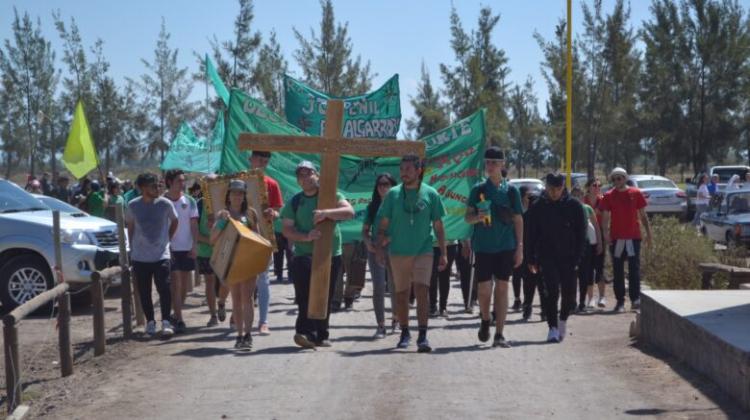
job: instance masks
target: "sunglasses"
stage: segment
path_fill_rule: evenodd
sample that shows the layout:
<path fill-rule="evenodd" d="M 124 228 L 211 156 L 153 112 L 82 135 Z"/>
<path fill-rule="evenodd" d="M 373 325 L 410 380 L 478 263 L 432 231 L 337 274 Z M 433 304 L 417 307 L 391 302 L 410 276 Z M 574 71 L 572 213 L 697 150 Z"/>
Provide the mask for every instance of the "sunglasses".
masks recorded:
<path fill-rule="evenodd" d="M 591 185 L 593 186 L 591 187 L 596 188 L 601 188 L 602 185 L 599 183 L 595 183 Z"/>

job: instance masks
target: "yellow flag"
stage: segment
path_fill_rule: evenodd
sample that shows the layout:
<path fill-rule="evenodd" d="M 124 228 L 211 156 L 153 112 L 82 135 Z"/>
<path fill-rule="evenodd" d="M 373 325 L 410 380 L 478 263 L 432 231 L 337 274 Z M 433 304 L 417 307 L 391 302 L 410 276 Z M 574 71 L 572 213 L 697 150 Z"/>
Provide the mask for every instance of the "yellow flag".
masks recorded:
<path fill-rule="evenodd" d="M 63 162 L 70 173 L 78 179 L 83 177 L 98 166 L 98 160 L 84 112 L 82 103 L 80 99 L 76 106 L 75 112 L 71 128 L 63 154 Z"/>

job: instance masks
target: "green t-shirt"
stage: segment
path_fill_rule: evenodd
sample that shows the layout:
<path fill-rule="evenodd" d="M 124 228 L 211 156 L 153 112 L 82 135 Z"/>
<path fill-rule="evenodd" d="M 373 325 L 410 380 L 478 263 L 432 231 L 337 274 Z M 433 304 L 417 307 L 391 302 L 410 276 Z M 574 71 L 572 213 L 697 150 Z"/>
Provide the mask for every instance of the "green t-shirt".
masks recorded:
<path fill-rule="evenodd" d="M 211 229 L 208 222 L 208 212 L 203 206 L 200 216 L 198 226 L 199 233 L 204 236 L 210 237 L 210 231 Z M 210 258 L 212 254 L 213 248 L 210 244 L 200 241 L 198 241 L 197 256 L 203 258 Z M 201 199 L 201 205 L 203 204 Z"/>
<path fill-rule="evenodd" d="M 585 225 L 589 223 L 591 215 L 595 214 L 593 209 L 590 205 L 582 203 L 582 205 L 584 209 L 584 223 Z"/>
<path fill-rule="evenodd" d="M 390 239 L 389 250 L 390 255 L 405 256 L 413 256 L 429 254 L 433 253 L 432 245 L 435 240 L 432 224 L 446 215 L 446 211 L 439 193 L 429 185 L 422 183 L 418 189 L 405 189 L 401 183 L 389 191 L 384 200 L 378 212 L 376 219 L 385 218 L 389 220 L 388 235 Z"/>
<path fill-rule="evenodd" d="M 489 227 L 482 222 L 473 224 L 472 247 L 475 252 L 488 253 L 495 253 L 506 251 L 515 250 L 517 245 L 514 224 L 512 223 L 507 224 L 503 223 L 500 216 L 502 207 L 509 208 L 514 215 L 522 215 L 523 211 L 520 194 L 517 188 L 512 188 L 509 195 L 509 185 L 505 179 L 497 188 L 489 179 L 475 184 L 470 191 L 467 206 L 475 209 L 480 200 L 480 192 L 485 194 L 484 200 L 491 202 L 491 222 Z"/>
<path fill-rule="evenodd" d="M 318 201 L 318 194 L 311 197 L 300 192 L 298 197 L 287 201 L 281 211 L 281 218 L 292 220 L 297 231 L 304 234 L 314 229 L 313 216 L 313 211 L 317 209 Z M 314 241 L 310 242 L 294 242 L 294 256 L 312 256 Z M 334 235 L 332 247 L 332 256 L 338 256 L 342 254 L 342 236 L 337 222 L 334 229 Z M 345 199 L 344 195 L 337 192 L 337 201 L 341 201 Z M 295 213 L 293 203 L 297 201 L 298 205 Z"/>
<path fill-rule="evenodd" d="M 89 214 L 96 217 L 105 217 L 105 209 L 104 194 L 100 191 L 96 192 L 93 192 L 88 196 L 87 201 L 87 205 Z"/>

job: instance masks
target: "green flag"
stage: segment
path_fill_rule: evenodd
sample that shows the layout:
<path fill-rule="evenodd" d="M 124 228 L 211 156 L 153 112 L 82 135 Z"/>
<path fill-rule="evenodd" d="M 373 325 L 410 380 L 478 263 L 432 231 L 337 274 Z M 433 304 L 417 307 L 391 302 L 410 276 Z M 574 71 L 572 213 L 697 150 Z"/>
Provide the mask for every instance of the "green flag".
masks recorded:
<path fill-rule="evenodd" d="M 456 240 L 469 238 L 472 227 L 464 222 L 465 207 L 471 187 L 481 180 L 485 139 L 485 110 L 480 110 L 447 128 L 425 138 L 427 164 L 424 181 L 436 188 L 443 198 L 448 213 L 444 220 L 447 240 Z M 236 140 L 241 132 L 295 135 L 302 136 L 306 135 L 261 104 L 260 102 L 233 88 L 230 100 L 228 121 L 220 173 L 227 174 L 247 170 L 249 152 L 238 150 Z M 349 242 L 361 239 L 361 229 L 366 213 L 366 206 L 370 202 L 377 175 L 387 171 L 399 179 L 400 158 L 377 158 L 373 159 L 345 156 L 341 158 L 338 188 L 354 207 L 356 215 L 354 219 L 340 223 L 344 241 Z M 290 200 L 292 196 L 300 190 L 296 180 L 295 171 L 296 165 L 302 160 L 309 160 L 320 168 L 320 156 L 313 154 L 287 153 L 273 153 L 266 173 L 279 182 L 285 201 Z"/>
<path fill-rule="evenodd" d="M 181 169 L 187 172 L 191 172 L 208 174 L 217 172 L 220 164 L 224 132 L 224 113 L 219 111 L 211 137 L 207 138 L 197 136 L 189 124 L 183 122 L 171 142 L 160 169 L 164 171 L 171 169 Z"/>
<path fill-rule="evenodd" d="M 98 166 L 98 160 L 84 112 L 82 102 L 79 100 L 76 106 L 70 132 L 66 144 L 63 155 L 63 162 L 70 173 L 78 179 L 82 178 L 87 174 Z"/>
<path fill-rule="evenodd" d="M 350 138 L 396 138 L 400 125 L 401 116 L 398 75 L 394 75 L 380 88 L 375 91 L 362 95 L 343 98 L 335 98 L 311 88 L 303 83 L 285 74 L 284 80 L 285 92 L 285 112 L 286 120 L 308 133 L 314 135 L 321 135 L 324 130 L 326 107 L 328 99 L 343 99 L 345 108 L 343 131 L 343 136 Z"/>
<path fill-rule="evenodd" d="M 230 94 L 225 85 L 221 79 L 213 63 L 209 57 L 207 53 L 205 56 L 205 62 L 207 78 L 211 80 L 217 94 L 222 100 L 226 106 L 228 106 Z"/>

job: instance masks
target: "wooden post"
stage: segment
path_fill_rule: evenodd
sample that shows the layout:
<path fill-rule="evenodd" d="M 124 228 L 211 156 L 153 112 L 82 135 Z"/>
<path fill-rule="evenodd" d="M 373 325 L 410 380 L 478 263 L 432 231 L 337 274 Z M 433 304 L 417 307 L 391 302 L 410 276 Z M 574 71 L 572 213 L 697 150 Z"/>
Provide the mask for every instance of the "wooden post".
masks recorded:
<path fill-rule="evenodd" d="M 6 397 L 7 411 L 9 415 L 14 411 L 17 406 L 21 404 L 22 400 L 22 392 L 20 372 L 21 361 L 19 356 L 17 328 L 14 317 L 7 315 L 4 319 L 4 326 L 3 330 L 4 340 L 5 369 L 6 383 Z"/>
<path fill-rule="evenodd" d="M 70 309 L 70 295 L 67 291 L 58 298 L 58 311 L 59 345 L 61 373 L 63 377 L 65 377 L 73 374 L 73 359 L 70 332 L 70 320 L 71 316 Z"/>
<path fill-rule="evenodd" d="M 121 275 L 121 302 L 123 322 L 123 334 L 125 338 L 131 338 L 133 333 L 132 326 L 133 292 L 134 289 L 131 274 L 131 269 L 128 256 L 125 238 L 125 231 L 123 209 L 121 206 L 116 206 L 116 217 L 118 229 L 119 255 L 119 263 L 122 268 Z M 136 296 L 136 316 L 138 325 L 142 325 L 145 321 L 139 301 Z"/>
<path fill-rule="evenodd" d="M 99 356 L 105 353 L 106 340 L 104 310 L 104 303 L 102 281 L 100 273 L 98 271 L 91 274 L 91 279 L 92 283 L 91 288 L 91 292 L 93 315 L 94 349 L 94 355 Z"/>

